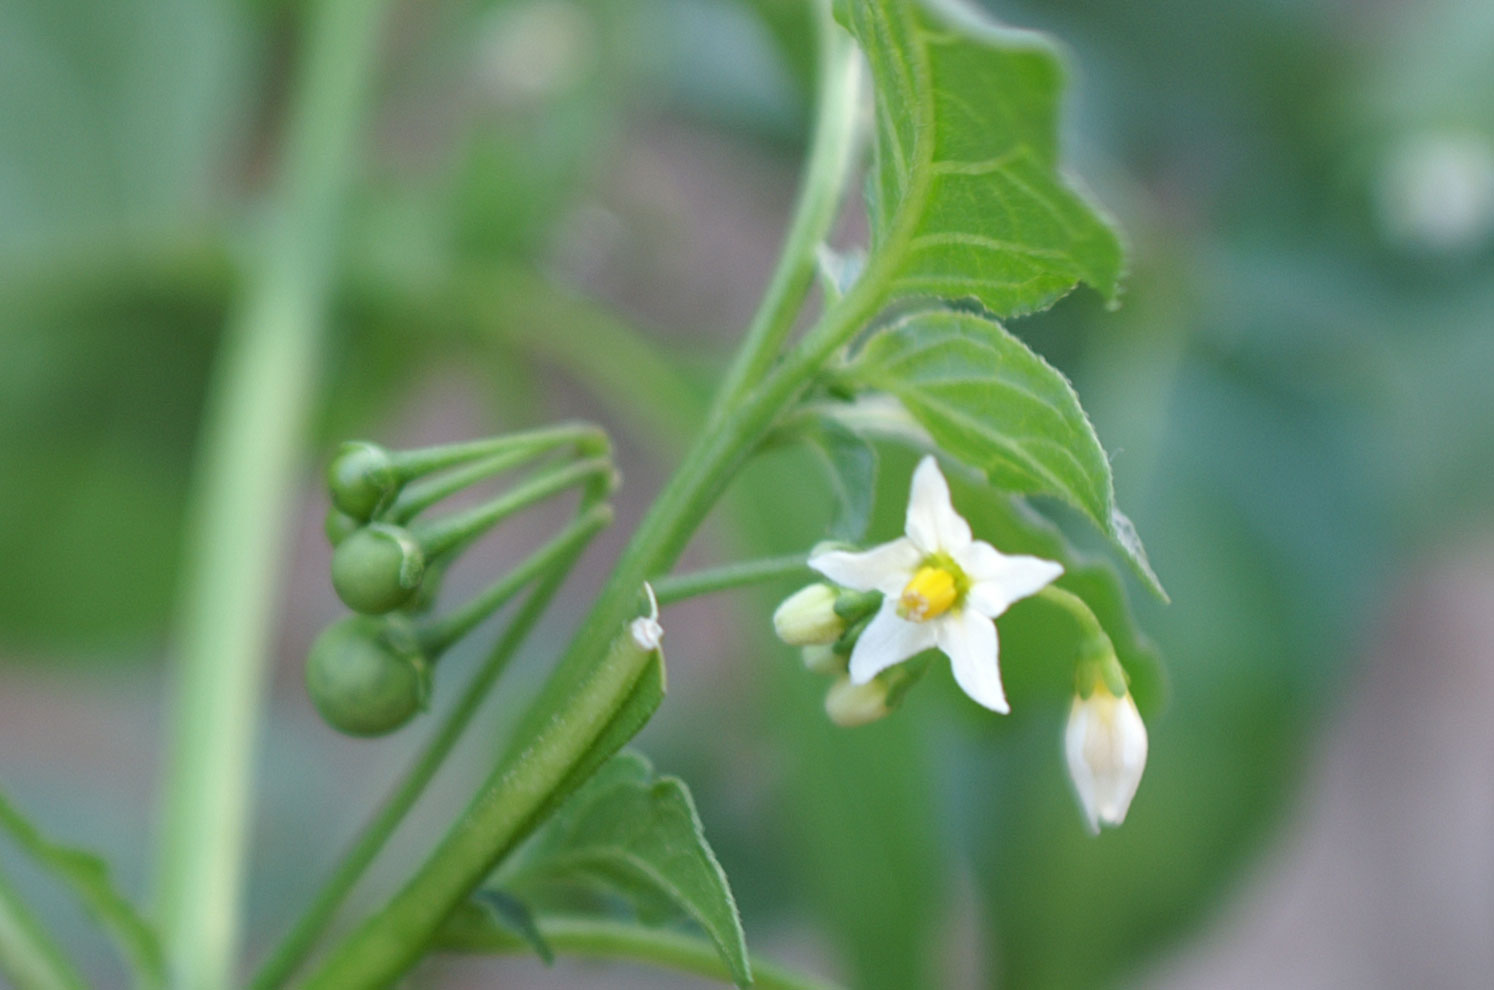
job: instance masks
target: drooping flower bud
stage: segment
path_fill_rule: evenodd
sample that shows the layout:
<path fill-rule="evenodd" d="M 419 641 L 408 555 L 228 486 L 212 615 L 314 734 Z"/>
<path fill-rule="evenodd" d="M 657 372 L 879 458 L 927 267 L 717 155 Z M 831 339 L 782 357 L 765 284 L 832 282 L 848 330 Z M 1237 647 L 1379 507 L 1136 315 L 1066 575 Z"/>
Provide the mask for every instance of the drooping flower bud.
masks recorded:
<path fill-rule="evenodd" d="M 854 684 L 848 676 L 840 676 L 832 686 L 825 696 L 825 710 L 832 723 L 842 727 L 855 727 L 871 723 L 887 716 L 891 710 L 888 704 L 888 687 L 878 678 L 863 684 Z"/>
<path fill-rule="evenodd" d="M 1092 832 L 1097 834 L 1102 826 L 1118 826 L 1123 822 L 1142 777 L 1148 750 L 1147 732 L 1130 692 L 1122 686 L 1120 695 L 1116 694 L 1111 683 L 1116 678 L 1097 676 L 1087 697 L 1076 692 L 1065 732 L 1065 750 L 1070 776 Z"/>
<path fill-rule="evenodd" d="M 845 622 L 836 611 L 837 590 L 826 583 L 816 583 L 807 586 L 785 599 L 776 610 L 773 617 L 774 627 L 780 639 L 791 646 L 827 645 L 835 642 L 845 630 Z"/>

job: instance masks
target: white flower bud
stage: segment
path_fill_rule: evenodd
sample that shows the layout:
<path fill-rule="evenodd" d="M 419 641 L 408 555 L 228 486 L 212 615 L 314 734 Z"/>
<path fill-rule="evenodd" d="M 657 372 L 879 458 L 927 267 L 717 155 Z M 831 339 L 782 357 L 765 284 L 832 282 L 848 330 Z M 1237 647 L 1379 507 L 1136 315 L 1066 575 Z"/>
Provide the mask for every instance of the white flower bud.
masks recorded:
<path fill-rule="evenodd" d="M 802 658 L 805 668 L 812 673 L 829 676 L 846 674 L 848 666 L 848 658 L 844 655 L 835 652 L 831 645 L 817 644 L 804 647 L 802 651 Z"/>
<path fill-rule="evenodd" d="M 1088 699 L 1075 695 L 1065 734 L 1065 749 L 1070 775 L 1092 832 L 1098 834 L 1101 826 L 1117 826 L 1122 823 L 1139 785 L 1146 761 L 1148 745 L 1146 729 L 1130 693 L 1117 698 L 1100 679 Z"/>
<path fill-rule="evenodd" d="M 842 676 L 832 686 L 826 695 L 825 710 L 831 721 L 840 727 L 853 727 L 863 725 L 879 720 L 890 713 L 887 703 L 888 690 L 886 685 L 875 679 L 865 684 L 854 684 L 848 676 Z"/>
<path fill-rule="evenodd" d="M 837 597 L 837 590 L 824 582 L 807 586 L 783 601 L 774 613 L 773 620 L 777 636 L 786 643 L 794 646 L 827 645 L 835 642 L 845 629 L 844 622 L 834 609 Z"/>

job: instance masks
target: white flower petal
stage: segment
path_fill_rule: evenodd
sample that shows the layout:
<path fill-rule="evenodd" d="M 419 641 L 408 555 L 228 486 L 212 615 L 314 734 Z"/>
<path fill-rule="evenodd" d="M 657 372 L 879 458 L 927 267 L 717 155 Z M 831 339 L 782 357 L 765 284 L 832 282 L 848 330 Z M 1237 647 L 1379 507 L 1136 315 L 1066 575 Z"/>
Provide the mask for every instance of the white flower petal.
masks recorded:
<path fill-rule="evenodd" d="M 849 671 L 854 684 L 865 684 L 883 670 L 936 645 L 936 623 L 910 622 L 897 615 L 897 600 L 889 596 L 858 639 L 851 653 Z"/>
<path fill-rule="evenodd" d="M 1010 712 L 1001 681 L 998 662 L 998 643 L 995 625 L 991 620 L 972 609 L 966 608 L 957 613 L 952 612 L 933 623 L 938 626 L 938 645 L 950 658 L 953 674 L 960 688 L 976 702 L 987 708 L 1000 713 Z"/>
<path fill-rule="evenodd" d="M 909 538 L 927 555 L 942 551 L 953 555 L 961 552 L 971 545 L 972 534 L 968 523 L 953 509 L 947 483 L 933 456 L 924 456 L 914 472 L 906 518 L 906 531 Z"/>
<path fill-rule="evenodd" d="M 1064 569 L 1060 563 L 1030 556 L 1002 554 L 989 544 L 977 540 L 956 557 L 957 562 L 972 580 L 966 604 L 992 619 L 1000 615 L 1016 601 L 1035 594 L 1060 576 Z"/>
<path fill-rule="evenodd" d="M 1090 706 L 1084 703 L 1076 695 L 1069 717 L 1065 733 L 1065 753 L 1071 781 L 1085 816 L 1085 820 L 1091 834 L 1098 835 L 1101 830 L 1095 798 L 1097 788 L 1095 772 L 1085 756 L 1086 743 L 1096 717 Z"/>
<path fill-rule="evenodd" d="M 922 559 L 923 553 L 908 539 L 900 538 L 863 552 L 831 551 L 815 555 L 808 562 L 809 566 L 840 586 L 859 591 L 880 591 L 889 596 L 900 595 Z"/>

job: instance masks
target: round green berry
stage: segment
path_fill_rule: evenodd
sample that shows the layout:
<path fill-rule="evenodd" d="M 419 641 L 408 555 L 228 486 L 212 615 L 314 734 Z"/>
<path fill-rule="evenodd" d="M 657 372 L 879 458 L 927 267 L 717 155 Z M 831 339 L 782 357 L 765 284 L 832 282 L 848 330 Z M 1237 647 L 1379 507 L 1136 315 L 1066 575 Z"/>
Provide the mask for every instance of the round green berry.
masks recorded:
<path fill-rule="evenodd" d="M 425 555 L 409 531 L 389 524 L 376 523 L 355 530 L 338 543 L 333 554 L 331 569 L 332 583 L 342 601 L 354 611 L 372 615 L 383 614 L 399 607 L 411 599 L 420 588 L 425 569 Z"/>
<path fill-rule="evenodd" d="M 328 467 L 327 478 L 333 504 L 341 511 L 360 521 L 367 521 L 388 500 L 393 498 L 400 488 L 401 482 L 390 454 L 382 446 L 362 441 L 351 441 L 343 444 Z"/>
<path fill-rule="evenodd" d="M 375 736 L 387 734 L 403 725 L 424 707 L 429 689 L 428 665 L 420 652 L 412 629 L 405 620 L 352 616 L 330 625 L 315 641 L 308 655 L 306 674 L 307 693 L 324 719 L 337 730 L 352 736 Z"/>

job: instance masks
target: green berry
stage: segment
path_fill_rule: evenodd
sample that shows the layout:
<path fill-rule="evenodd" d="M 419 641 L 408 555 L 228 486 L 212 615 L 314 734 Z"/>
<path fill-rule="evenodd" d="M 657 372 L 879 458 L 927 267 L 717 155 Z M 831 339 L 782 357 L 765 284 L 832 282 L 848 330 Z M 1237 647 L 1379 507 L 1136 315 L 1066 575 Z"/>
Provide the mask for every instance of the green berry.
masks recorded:
<path fill-rule="evenodd" d="M 411 599 L 420 588 L 425 570 L 425 556 L 419 545 L 406 529 L 388 524 L 375 523 L 356 530 L 341 541 L 334 550 L 331 568 L 332 583 L 342 601 L 355 611 L 372 615 L 383 614 L 399 607 Z"/>
<path fill-rule="evenodd" d="M 361 521 L 341 511 L 335 506 L 330 506 L 324 519 L 324 532 L 330 545 L 336 547 L 362 525 Z"/>
<path fill-rule="evenodd" d="M 420 652 L 412 628 L 403 620 L 352 616 L 330 625 L 316 640 L 308 655 L 306 674 L 307 692 L 323 718 L 337 730 L 352 736 L 374 736 L 388 734 L 403 725 L 424 707 L 429 690 L 428 665 Z"/>
<path fill-rule="evenodd" d="M 327 479 L 333 504 L 341 511 L 360 521 L 367 521 L 388 500 L 396 495 L 402 483 L 390 454 L 382 446 L 362 441 L 351 441 L 343 444 L 328 468 Z"/>

